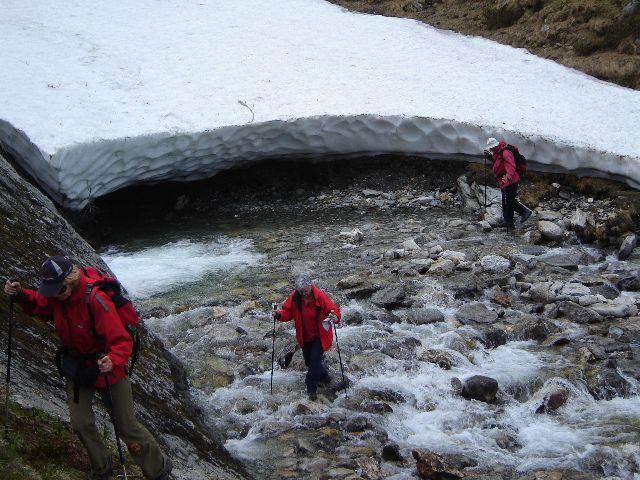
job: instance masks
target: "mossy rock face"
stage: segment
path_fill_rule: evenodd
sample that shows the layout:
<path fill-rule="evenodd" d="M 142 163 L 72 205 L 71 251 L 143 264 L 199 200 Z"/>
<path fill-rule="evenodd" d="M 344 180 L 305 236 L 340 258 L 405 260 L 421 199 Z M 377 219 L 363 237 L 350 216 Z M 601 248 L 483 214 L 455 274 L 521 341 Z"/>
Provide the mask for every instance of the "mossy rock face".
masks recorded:
<path fill-rule="evenodd" d="M 216 441 L 218 434 L 210 429 L 189 395 L 183 368 L 155 336 L 144 330 L 143 339 L 145 346 L 132 378 L 138 419 L 152 431 L 165 451 L 173 458 L 177 469 L 188 469 L 191 461 L 204 465 L 222 479 L 248 478 L 243 470 Z M 0 240 L 3 244 L 0 259 L 0 271 L 4 278 L 16 278 L 26 287 L 37 287 L 42 262 L 48 255 L 65 254 L 80 266 L 94 266 L 104 271 L 109 270 L 91 246 L 80 236 L 46 196 L 23 179 L 0 153 Z M 24 403 L 23 407 L 35 409 L 68 420 L 65 391 L 52 360 L 58 344 L 51 325 L 27 317 L 18 306 L 15 310 L 12 344 L 11 392 Z M 43 472 L 37 452 L 22 457 L 26 467 L 5 475 L 3 468 L 14 468 L 0 463 L 0 478 L 46 478 L 41 475 L 29 477 L 27 471 Z M 177 436 L 198 456 L 196 460 L 175 449 L 168 439 L 168 435 Z M 0 314 L 3 320 L 8 317 L 9 298 L 3 293 L 0 297 Z M 104 411 L 96 409 L 101 424 L 110 432 L 109 421 Z M 0 345 L 7 345 L 7 328 L 0 328 Z M 55 442 L 46 441 L 35 449 L 41 451 Z M 61 473 L 56 473 L 53 478 L 67 478 Z M 81 448 L 77 457 L 87 458 Z M 79 473 L 72 479 L 85 477 Z M 41 429 L 47 427 L 42 419 Z"/>
<path fill-rule="evenodd" d="M 539 10 L 543 4 L 543 0 L 498 0 L 495 4 L 486 6 L 483 11 L 486 24 L 489 28 L 494 29 L 510 26 L 517 22 L 524 14 L 528 9 Z"/>

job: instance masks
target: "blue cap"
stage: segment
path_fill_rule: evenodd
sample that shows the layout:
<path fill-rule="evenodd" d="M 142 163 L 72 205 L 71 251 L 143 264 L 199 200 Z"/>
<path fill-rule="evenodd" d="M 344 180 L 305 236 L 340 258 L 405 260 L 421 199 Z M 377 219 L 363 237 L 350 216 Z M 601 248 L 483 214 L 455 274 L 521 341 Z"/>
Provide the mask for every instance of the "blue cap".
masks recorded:
<path fill-rule="evenodd" d="M 63 256 L 51 256 L 42 264 L 41 271 L 41 280 L 38 292 L 41 295 L 45 297 L 55 297 L 60 291 L 66 278 L 73 269 L 73 265 L 70 260 Z"/>

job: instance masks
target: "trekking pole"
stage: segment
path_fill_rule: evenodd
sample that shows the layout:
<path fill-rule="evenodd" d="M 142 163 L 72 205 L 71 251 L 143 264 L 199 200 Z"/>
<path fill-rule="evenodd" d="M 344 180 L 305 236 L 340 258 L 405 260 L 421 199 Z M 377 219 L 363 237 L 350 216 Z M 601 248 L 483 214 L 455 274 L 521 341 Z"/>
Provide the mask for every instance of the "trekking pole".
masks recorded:
<path fill-rule="evenodd" d="M 331 322 L 333 325 L 334 332 L 336 340 L 336 345 L 338 353 L 342 377 L 345 393 L 345 398 L 347 398 L 347 385 L 345 379 L 343 366 L 339 344 L 336 326 L 334 322 Z"/>
<path fill-rule="evenodd" d="M 114 409 L 114 405 L 112 397 L 110 383 L 108 377 L 108 371 L 103 374 L 105 380 L 107 392 L 109 403 L 109 408 L 108 408 L 113 426 L 114 427 L 114 431 L 122 472 L 122 477 L 126 480 L 128 479 L 125 466 L 124 457 L 120 440 Z"/>
<path fill-rule="evenodd" d="M 484 213 L 486 217 L 487 205 L 487 155 L 485 152 L 484 157 Z"/>
<path fill-rule="evenodd" d="M 5 439 L 8 438 L 9 424 L 9 401 L 10 379 L 10 373 L 12 354 L 12 333 L 14 314 L 14 299 L 12 295 L 9 300 L 9 312 L 8 335 L 7 360 L 6 373 L 5 402 L 5 410 L 4 429 Z"/>
<path fill-rule="evenodd" d="M 275 330 L 276 324 L 277 308 L 278 304 L 273 304 L 272 307 L 274 312 L 273 317 L 273 322 L 272 345 L 272 350 L 271 369 L 270 392 L 273 395 L 273 377 L 274 371 L 275 349 Z"/>

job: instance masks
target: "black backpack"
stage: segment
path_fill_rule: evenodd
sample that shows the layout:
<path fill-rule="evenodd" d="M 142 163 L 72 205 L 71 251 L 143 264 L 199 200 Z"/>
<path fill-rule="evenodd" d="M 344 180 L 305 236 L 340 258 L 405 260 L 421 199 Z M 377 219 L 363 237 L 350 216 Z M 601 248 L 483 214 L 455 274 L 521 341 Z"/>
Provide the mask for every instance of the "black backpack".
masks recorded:
<path fill-rule="evenodd" d="M 513 154 L 516 166 L 516 170 L 518 174 L 522 175 L 526 172 L 527 168 L 527 164 L 526 157 L 520 153 L 517 146 L 508 144 L 505 148 Z"/>

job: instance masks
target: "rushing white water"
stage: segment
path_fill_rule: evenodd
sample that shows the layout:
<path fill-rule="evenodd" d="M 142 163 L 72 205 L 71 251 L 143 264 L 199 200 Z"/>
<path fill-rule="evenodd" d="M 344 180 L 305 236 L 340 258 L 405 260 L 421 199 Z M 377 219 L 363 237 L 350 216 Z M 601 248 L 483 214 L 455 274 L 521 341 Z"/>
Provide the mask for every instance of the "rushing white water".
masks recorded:
<path fill-rule="evenodd" d="M 219 271 L 225 271 L 242 266 L 255 265 L 261 256 L 252 251 L 252 244 L 249 240 L 221 238 L 198 241 L 187 239 L 169 243 L 161 246 L 149 247 L 134 251 L 126 251 L 113 247 L 102 254 L 102 258 L 117 276 L 133 298 L 143 298 L 201 279 L 208 273 Z"/>
<path fill-rule="evenodd" d="M 477 340 L 481 335 L 470 326 L 461 326 L 452 319 L 461 302 L 431 279 L 418 296 L 422 306 L 436 307 L 445 314 L 445 321 L 422 326 L 404 322 L 388 325 L 373 319 L 337 329 L 345 370 L 351 381 L 348 400 L 341 390 L 335 400 L 323 395 L 310 406 L 313 415 L 347 417 L 363 414 L 380 427 L 405 451 L 419 447 L 443 453 L 465 453 L 485 465 L 504 464 L 523 472 L 541 469 L 573 469 L 604 472 L 606 479 L 630 478 L 640 459 L 638 423 L 640 418 L 639 384 L 629 377 L 635 396 L 595 401 L 580 378 L 566 376 L 573 364 L 556 350 L 542 349 L 535 341 L 512 341 L 495 349 L 487 349 Z M 278 429 L 297 424 L 295 408 L 306 401 L 303 369 L 282 370 L 276 366 L 273 378 L 274 394 L 270 395 L 270 317 L 268 312 L 251 312 L 242 304 L 226 308 L 225 316 L 214 320 L 214 307 L 200 307 L 166 317 L 147 319 L 147 324 L 185 364 L 201 404 L 221 430 L 227 432 L 226 446 L 236 457 L 269 465 L 275 451 L 267 440 L 278 436 Z M 109 250 L 103 258 L 140 301 L 160 292 L 179 289 L 186 281 L 215 290 L 222 287 L 210 284 L 210 272 L 219 272 L 228 279 L 240 274 L 244 268 L 272 268 L 267 257 L 256 252 L 251 241 L 222 237 L 203 241 L 183 240 L 157 247 L 130 249 L 123 247 Z M 462 379 L 478 374 L 493 377 L 500 385 L 497 405 L 463 399 L 452 391 L 451 381 L 454 377 Z M 381 414 L 355 410 L 349 400 L 365 390 L 389 390 L 401 394 L 407 401 L 392 404 L 392 412 Z M 570 393 L 567 403 L 552 414 L 535 414 L 545 389 L 560 386 Z M 419 339 L 420 345 L 415 353 L 391 357 L 380 352 L 389 344 L 407 338 Z M 450 371 L 418 359 L 424 349 L 443 350 L 455 360 Z M 224 387 L 207 383 L 212 375 L 210 365 L 229 360 L 230 383 Z M 237 347 L 250 343 L 261 344 L 268 349 L 240 357 L 224 356 Z M 374 311 L 369 303 L 352 300 L 343 306 L 343 314 L 358 312 L 366 316 Z M 341 375 L 335 347 L 326 356 L 333 377 Z M 569 336 L 580 333 L 581 326 L 570 326 L 563 333 Z"/>

